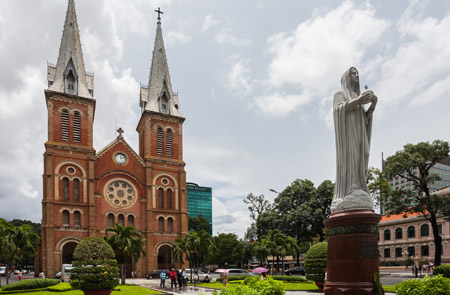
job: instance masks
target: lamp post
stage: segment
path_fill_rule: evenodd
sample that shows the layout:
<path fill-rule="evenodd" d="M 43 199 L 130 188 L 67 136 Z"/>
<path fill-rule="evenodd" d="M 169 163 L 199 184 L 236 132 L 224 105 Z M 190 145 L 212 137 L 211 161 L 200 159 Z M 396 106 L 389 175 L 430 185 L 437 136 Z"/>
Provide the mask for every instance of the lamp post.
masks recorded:
<path fill-rule="evenodd" d="M 281 213 L 281 223 L 281 233 L 284 234 L 284 208 L 281 201 L 280 206 L 280 208 L 282 212 Z M 273 189 L 269 189 L 269 191 L 273 192 L 279 195 L 281 193 Z M 282 265 L 282 276 L 284 273 L 284 260 L 283 258 Z M 278 265 L 277 266 L 278 268 Z"/>

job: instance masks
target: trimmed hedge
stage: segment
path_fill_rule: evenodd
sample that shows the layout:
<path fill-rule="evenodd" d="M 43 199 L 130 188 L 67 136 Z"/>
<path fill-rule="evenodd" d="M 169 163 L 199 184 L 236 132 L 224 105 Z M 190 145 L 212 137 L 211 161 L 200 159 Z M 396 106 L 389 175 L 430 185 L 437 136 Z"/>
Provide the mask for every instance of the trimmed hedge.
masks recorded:
<path fill-rule="evenodd" d="M 445 278 L 441 275 L 430 277 L 427 275 L 422 280 L 418 279 L 414 279 L 405 281 L 395 286 L 396 294 L 401 295 L 445 295 L 450 294 L 450 279 Z"/>
<path fill-rule="evenodd" d="M 325 276 L 324 268 L 326 268 L 327 264 L 327 256 L 328 242 L 321 242 L 312 246 L 307 252 L 305 258 L 305 265 L 306 279 L 316 282 L 324 282 Z"/>
<path fill-rule="evenodd" d="M 89 237 L 84 239 L 76 246 L 73 256 L 74 260 L 85 261 L 99 260 L 110 259 L 115 259 L 115 254 L 113 250 L 109 244 L 103 239 L 98 237 Z"/>
<path fill-rule="evenodd" d="M 443 277 L 447 278 L 450 278 L 450 264 L 444 264 L 446 265 L 441 265 L 434 268 L 433 273 L 435 275 L 439 275 L 440 273 Z"/>
<path fill-rule="evenodd" d="M 73 289 L 70 285 L 69 283 L 60 283 L 60 284 L 53 286 L 47 288 L 47 291 L 56 292 L 65 292 Z"/>
<path fill-rule="evenodd" d="M 3 287 L 1 292 L 6 291 L 25 290 L 40 289 L 59 284 L 61 282 L 57 279 L 29 279 L 27 280 L 23 280 L 17 283 L 11 284 Z"/>
<path fill-rule="evenodd" d="M 290 276 L 284 276 L 276 275 L 278 276 L 273 276 L 271 277 L 275 280 L 287 282 L 305 282 L 308 280 L 302 277 Z"/>
<path fill-rule="evenodd" d="M 231 281 L 244 280 L 249 277 L 253 277 L 254 276 L 242 275 L 240 276 L 228 276 L 228 281 Z M 221 282 L 221 278 L 220 277 L 216 279 L 216 282 Z"/>

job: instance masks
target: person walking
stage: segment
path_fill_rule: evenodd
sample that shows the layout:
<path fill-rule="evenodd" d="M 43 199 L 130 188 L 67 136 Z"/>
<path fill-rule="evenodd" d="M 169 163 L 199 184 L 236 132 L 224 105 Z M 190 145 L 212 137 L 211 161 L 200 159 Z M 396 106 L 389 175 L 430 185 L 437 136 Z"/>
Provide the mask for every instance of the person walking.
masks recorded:
<path fill-rule="evenodd" d="M 180 268 L 177 273 L 177 277 L 178 283 L 180 289 L 180 291 L 183 286 L 182 270 Z"/>
<path fill-rule="evenodd" d="M 18 274 L 18 278 L 20 282 L 22 280 L 23 270 L 21 269 Z"/>
<path fill-rule="evenodd" d="M 226 271 L 224 271 L 220 276 L 222 284 L 223 284 L 224 288 L 226 288 L 226 284 L 228 283 L 228 272 Z"/>
<path fill-rule="evenodd" d="M 183 289 L 186 289 L 187 287 L 187 277 L 185 269 L 183 267 L 182 273 Z"/>
<path fill-rule="evenodd" d="M 165 271 L 162 271 L 160 274 L 161 281 L 160 284 L 160 288 L 165 288 L 165 283 L 166 275 Z"/>
<path fill-rule="evenodd" d="M 172 269 L 170 273 L 171 285 L 172 290 L 175 285 L 175 290 L 177 287 L 177 274 L 173 268 Z"/>

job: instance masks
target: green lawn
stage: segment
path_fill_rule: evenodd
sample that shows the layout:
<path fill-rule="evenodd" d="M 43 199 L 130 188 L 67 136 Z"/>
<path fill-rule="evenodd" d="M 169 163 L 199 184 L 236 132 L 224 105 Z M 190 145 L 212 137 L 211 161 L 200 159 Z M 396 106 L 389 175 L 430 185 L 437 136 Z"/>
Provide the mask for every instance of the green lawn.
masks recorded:
<path fill-rule="evenodd" d="M 395 286 L 391 285 L 383 285 L 383 287 L 384 291 L 389 292 L 395 292 Z"/>
<path fill-rule="evenodd" d="M 164 294 L 159 292 L 147 289 L 139 286 L 129 285 L 120 285 L 115 288 L 111 294 L 112 295 L 139 295 L 160 294 Z M 59 295 L 57 294 L 66 295 L 81 295 L 85 294 L 82 291 L 78 290 L 69 290 L 71 291 L 58 292 L 44 291 L 32 292 L 28 292 L 14 293 L 14 295 L 16 294 L 43 295 Z M 1 291 L 0 294 L 2 294 Z"/>

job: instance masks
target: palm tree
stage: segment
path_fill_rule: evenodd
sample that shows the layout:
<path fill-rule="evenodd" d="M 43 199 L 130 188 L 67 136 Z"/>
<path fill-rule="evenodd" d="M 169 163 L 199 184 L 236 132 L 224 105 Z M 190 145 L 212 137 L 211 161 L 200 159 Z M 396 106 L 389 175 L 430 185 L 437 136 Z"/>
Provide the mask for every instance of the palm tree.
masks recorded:
<path fill-rule="evenodd" d="M 138 230 L 133 226 L 129 226 L 125 227 L 117 223 L 114 228 L 107 228 L 105 232 L 105 239 L 115 252 L 117 260 L 121 262 L 121 284 L 125 284 L 125 279 L 128 259 L 132 258 L 136 262 L 140 259 L 141 255 L 146 255 L 143 246 L 142 236 Z M 114 233 L 108 237 L 109 232 Z"/>
<path fill-rule="evenodd" d="M 287 237 L 283 234 L 277 229 L 273 230 L 269 230 L 268 234 L 263 237 L 262 240 L 263 245 L 267 248 L 269 252 L 272 256 L 277 258 L 277 272 L 279 269 L 279 259 L 285 252 L 285 242 Z"/>

